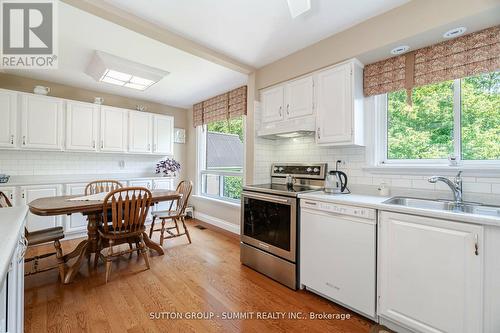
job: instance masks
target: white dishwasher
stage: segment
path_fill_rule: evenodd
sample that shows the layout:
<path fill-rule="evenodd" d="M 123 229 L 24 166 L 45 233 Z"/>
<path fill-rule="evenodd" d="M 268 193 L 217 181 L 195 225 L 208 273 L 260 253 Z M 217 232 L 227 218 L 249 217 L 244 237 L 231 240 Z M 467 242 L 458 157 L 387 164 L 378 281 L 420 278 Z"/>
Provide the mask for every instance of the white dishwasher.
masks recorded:
<path fill-rule="evenodd" d="M 376 321 L 376 211 L 372 209 L 323 202 L 305 199 L 301 199 L 300 222 L 300 281 L 301 287 L 318 294 Z"/>

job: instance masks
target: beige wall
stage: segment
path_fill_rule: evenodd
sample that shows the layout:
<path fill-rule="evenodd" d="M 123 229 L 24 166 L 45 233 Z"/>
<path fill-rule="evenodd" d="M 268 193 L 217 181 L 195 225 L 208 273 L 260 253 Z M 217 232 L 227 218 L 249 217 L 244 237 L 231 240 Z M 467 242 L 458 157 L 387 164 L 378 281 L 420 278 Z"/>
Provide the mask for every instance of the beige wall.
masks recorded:
<path fill-rule="evenodd" d="M 343 60 L 361 55 L 380 48 L 454 22 L 492 10 L 499 5 L 499 0 L 414 0 L 383 14 L 372 18 L 344 31 L 332 36 L 257 70 L 256 81 L 256 88 L 260 89 L 319 69 L 334 64 Z"/>
<path fill-rule="evenodd" d="M 24 92 L 32 93 L 34 86 L 39 85 L 47 86 L 51 88 L 50 96 L 51 96 L 86 102 L 93 102 L 95 96 L 104 97 L 104 104 L 112 106 L 130 109 L 135 109 L 137 105 L 144 105 L 148 112 L 170 115 L 174 117 L 174 126 L 178 128 L 188 128 L 188 122 L 187 116 L 189 112 L 185 109 L 170 106 L 122 96 L 93 91 L 47 81 L 39 80 L 18 76 L 2 73 L 0 73 L 0 88 Z M 174 157 L 181 163 L 182 169 L 180 175 L 183 178 L 187 176 L 186 172 L 188 161 L 186 153 L 186 144 L 174 144 Z"/>

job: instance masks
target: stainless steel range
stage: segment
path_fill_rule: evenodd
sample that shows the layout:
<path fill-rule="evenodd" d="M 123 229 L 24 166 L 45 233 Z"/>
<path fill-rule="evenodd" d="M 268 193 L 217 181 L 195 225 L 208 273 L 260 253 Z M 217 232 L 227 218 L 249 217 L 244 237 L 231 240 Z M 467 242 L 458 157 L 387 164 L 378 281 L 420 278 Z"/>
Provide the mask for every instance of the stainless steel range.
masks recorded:
<path fill-rule="evenodd" d="M 293 289 L 297 289 L 298 225 L 299 200 L 296 196 L 300 193 L 319 190 L 323 187 L 327 165 L 323 163 L 310 164 L 288 163 L 272 164 L 270 184 L 250 185 L 243 187 L 242 197 L 241 238 L 241 262 L 246 265 L 272 278 Z"/>

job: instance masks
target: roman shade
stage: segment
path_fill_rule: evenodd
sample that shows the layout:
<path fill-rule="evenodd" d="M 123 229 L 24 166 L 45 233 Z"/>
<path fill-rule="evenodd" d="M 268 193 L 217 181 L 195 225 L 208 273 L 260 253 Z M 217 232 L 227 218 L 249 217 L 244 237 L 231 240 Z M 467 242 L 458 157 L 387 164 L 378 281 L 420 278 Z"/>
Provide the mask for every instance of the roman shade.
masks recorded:
<path fill-rule="evenodd" d="M 243 86 L 230 91 L 211 98 L 202 102 L 193 105 L 193 126 L 195 127 L 216 121 L 234 118 L 247 114 L 247 86 Z"/>
<path fill-rule="evenodd" d="M 483 30 L 413 51 L 401 56 L 394 57 L 365 66 L 364 73 L 364 96 L 370 96 L 405 89 L 410 92 L 413 87 L 450 80 L 500 70 L 500 26 L 495 26 Z"/>

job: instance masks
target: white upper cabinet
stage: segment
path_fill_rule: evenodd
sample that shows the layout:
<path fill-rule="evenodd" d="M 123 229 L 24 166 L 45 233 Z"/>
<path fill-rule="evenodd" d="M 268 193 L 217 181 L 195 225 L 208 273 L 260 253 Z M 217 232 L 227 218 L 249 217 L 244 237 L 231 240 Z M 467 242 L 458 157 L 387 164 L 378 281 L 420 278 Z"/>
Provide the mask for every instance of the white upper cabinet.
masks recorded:
<path fill-rule="evenodd" d="M 66 150 L 87 151 L 96 151 L 99 131 L 99 106 L 94 104 L 72 101 L 67 101 L 66 104 Z"/>
<path fill-rule="evenodd" d="M 152 114 L 138 111 L 130 111 L 129 116 L 129 131 L 128 135 L 129 141 L 129 152 L 140 153 L 152 153 L 153 125 L 153 118 Z"/>
<path fill-rule="evenodd" d="M 396 213 L 380 212 L 378 262 L 379 300 L 378 315 L 401 324 L 416 332 L 430 333 L 443 332 L 465 333 L 470 332 L 482 332 L 483 298 L 483 226 Z"/>
<path fill-rule="evenodd" d="M 18 147 L 19 141 L 17 135 L 17 101 L 18 95 L 16 92 L 5 90 L 0 89 L 0 147 L 14 148 Z"/>
<path fill-rule="evenodd" d="M 313 113 L 313 90 L 314 88 L 312 75 L 301 79 L 294 80 L 286 84 L 285 89 L 285 110 L 286 118 L 294 118 L 312 115 Z"/>
<path fill-rule="evenodd" d="M 22 104 L 22 120 L 21 125 L 22 133 L 21 144 L 23 148 L 49 149 L 62 150 L 62 129 L 63 107 L 64 103 L 62 99 L 45 96 L 27 94 L 23 94 L 21 102 Z"/>
<path fill-rule="evenodd" d="M 261 94 L 262 116 L 262 122 L 266 123 L 271 122 L 279 121 L 284 119 L 284 112 L 283 108 L 284 100 L 284 86 L 278 86 L 268 89 L 264 90 Z"/>
<path fill-rule="evenodd" d="M 157 154 L 174 155 L 174 118 L 171 116 L 153 114 L 153 122 L 154 126 L 153 133 L 153 153 Z"/>
<path fill-rule="evenodd" d="M 101 106 L 101 130 L 100 151 L 111 152 L 123 152 L 127 151 L 127 136 L 128 110 L 124 109 L 106 106 Z"/>
<path fill-rule="evenodd" d="M 362 88 L 363 80 L 362 65 L 354 59 L 325 70 L 321 71 L 316 74 L 315 99 L 316 97 L 316 140 L 317 144 L 337 145 L 341 146 L 364 145 L 363 124 L 363 93 Z"/>

